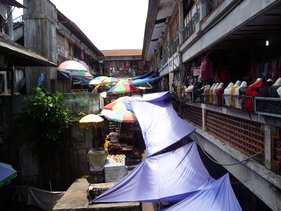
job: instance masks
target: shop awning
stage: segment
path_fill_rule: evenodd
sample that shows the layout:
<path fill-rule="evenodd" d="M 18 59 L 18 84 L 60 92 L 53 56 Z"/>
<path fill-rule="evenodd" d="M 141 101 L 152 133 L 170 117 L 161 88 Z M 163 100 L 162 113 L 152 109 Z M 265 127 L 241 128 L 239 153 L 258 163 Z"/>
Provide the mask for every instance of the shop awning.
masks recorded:
<path fill-rule="evenodd" d="M 0 36 L 0 53 L 3 53 L 7 62 L 9 66 L 49 66 L 53 67 L 57 66 L 57 63 L 53 62 L 37 53 L 25 47 L 5 38 L 2 36 Z"/>

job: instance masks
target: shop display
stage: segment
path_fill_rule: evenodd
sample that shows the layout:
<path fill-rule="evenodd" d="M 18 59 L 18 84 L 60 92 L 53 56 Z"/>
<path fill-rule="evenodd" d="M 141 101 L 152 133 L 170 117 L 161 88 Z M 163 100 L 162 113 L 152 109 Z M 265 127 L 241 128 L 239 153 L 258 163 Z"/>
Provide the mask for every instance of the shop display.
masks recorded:
<path fill-rule="evenodd" d="M 114 155 L 108 155 L 107 157 L 107 161 L 110 163 L 120 163 L 124 165 L 125 165 L 125 155 L 123 154 L 118 154 Z"/>

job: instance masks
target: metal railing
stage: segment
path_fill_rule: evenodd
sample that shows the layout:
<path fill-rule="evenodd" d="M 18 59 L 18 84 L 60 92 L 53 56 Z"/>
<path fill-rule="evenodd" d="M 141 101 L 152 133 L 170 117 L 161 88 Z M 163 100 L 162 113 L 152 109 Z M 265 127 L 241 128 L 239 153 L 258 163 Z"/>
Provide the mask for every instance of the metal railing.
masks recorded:
<path fill-rule="evenodd" d="M 195 30 L 196 23 L 197 24 L 200 20 L 200 11 L 198 10 L 194 15 L 191 20 L 184 29 L 183 34 L 183 40 L 184 40 L 188 39 Z"/>
<path fill-rule="evenodd" d="M 223 0 L 206 0 L 206 13 L 205 17 L 202 18 L 204 18 L 210 14 Z"/>
<path fill-rule="evenodd" d="M 18 17 L 13 19 L 13 23 L 23 23 L 24 22 L 23 17 L 22 15 Z"/>

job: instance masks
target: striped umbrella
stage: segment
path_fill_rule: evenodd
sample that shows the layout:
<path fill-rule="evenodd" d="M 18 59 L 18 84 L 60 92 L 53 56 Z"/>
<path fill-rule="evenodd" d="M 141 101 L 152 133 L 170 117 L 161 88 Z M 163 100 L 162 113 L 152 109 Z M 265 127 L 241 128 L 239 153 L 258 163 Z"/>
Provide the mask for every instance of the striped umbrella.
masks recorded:
<path fill-rule="evenodd" d="M 111 110 L 110 112 L 106 112 L 106 114 L 104 115 L 107 119 L 111 121 L 115 121 L 125 123 L 133 123 L 137 121 L 137 119 L 134 113 L 130 111 L 124 110 Z"/>
<path fill-rule="evenodd" d="M 103 81 L 104 80 L 108 78 L 107 76 L 98 76 L 94 78 L 89 82 L 89 85 L 100 85 Z"/>
<path fill-rule="evenodd" d="M 120 80 L 116 83 L 116 85 L 125 84 L 133 84 L 133 82 L 129 80 L 122 79 Z"/>
<path fill-rule="evenodd" d="M 72 71 L 79 71 L 88 72 L 88 71 L 84 65 L 76 61 L 70 60 L 66 61 L 65 61 L 58 66 L 57 68 L 58 70 L 67 71 L 65 72 L 70 73 Z"/>
<path fill-rule="evenodd" d="M 109 94 L 116 94 L 130 92 L 137 91 L 137 89 L 129 84 L 121 84 L 117 85 L 117 84 L 109 90 L 106 92 Z"/>
<path fill-rule="evenodd" d="M 72 71 L 69 75 L 72 77 L 78 77 L 83 78 L 92 79 L 93 77 L 89 72 L 81 71 Z"/>
<path fill-rule="evenodd" d="M 102 81 L 99 85 L 111 84 L 115 84 L 120 81 L 120 79 L 113 77 L 108 77 L 103 80 Z"/>
<path fill-rule="evenodd" d="M 110 103 L 103 107 L 105 108 L 102 109 L 113 110 L 124 110 L 133 111 L 133 109 L 131 105 L 129 103 L 118 101 L 115 100 L 114 102 Z"/>

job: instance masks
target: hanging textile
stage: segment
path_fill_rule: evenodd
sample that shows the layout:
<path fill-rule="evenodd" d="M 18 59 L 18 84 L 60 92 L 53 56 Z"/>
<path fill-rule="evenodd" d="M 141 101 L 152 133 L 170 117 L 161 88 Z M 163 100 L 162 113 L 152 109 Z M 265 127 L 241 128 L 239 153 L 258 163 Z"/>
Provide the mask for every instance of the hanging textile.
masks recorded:
<path fill-rule="evenodd" d="M 257 82 L 256 82 L 248 87 L 246 94 L 246 96 L 259 97 L 260 97 L 260 95 L 259 90 L 261 86 L 262 86 L 264 82 L 263 81 L 259 81 Z M 251 98 L 246 98 L 245 101 L 245 108 L 249 111 L 254 111 L 253 99 Z"/>
<path fill-rule="evenodd" d="M 206 56 L 204 60 L 201 64 L 201 68 L 200 66 L 201 72 L 201 79 L 204 80 L 213 79 L 214 77 L 214 70 L 212 61 L 210 60 L 208 56 Z"/>

